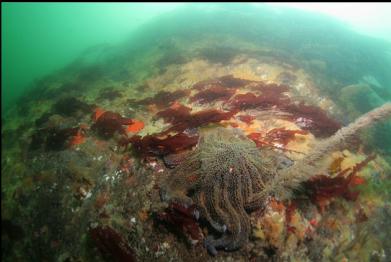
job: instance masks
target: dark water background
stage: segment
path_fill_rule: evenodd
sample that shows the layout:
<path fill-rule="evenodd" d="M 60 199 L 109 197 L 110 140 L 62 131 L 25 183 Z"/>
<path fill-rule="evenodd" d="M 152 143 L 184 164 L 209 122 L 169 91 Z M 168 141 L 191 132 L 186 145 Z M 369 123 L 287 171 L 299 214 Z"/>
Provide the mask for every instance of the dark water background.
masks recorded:
<path fill-rule="evenodd" d="M 7 3 L 2 10 L 2 36 L 3 41 L 2 58 L 2 116 L 12 108 L 22 108 L 28 106 L 25 100 L 32 96 L 39 96 L 45 88 L 41 81 L 43 77 L 65 68 L 77 71 L 86 66 L 99 65 L 116 80 L 128 78 L 139 79 L 155 73 L 146 59 L 138 60 L 138 58 L 150 55 L 151 59 L 161 56 L 161 68 L 172 62 L 181 62 L 185 56 L 199 55 L 215 58 L 216 62 L 223 62 L 239 52 L 251 53 L 250 45 L 261 47 L 268 51 L 254 52 L 253 55 L 264 55 L 269 52 L 270 56 L 278 57 L 309 72 L 313 77 L 324 94 L 346 106 L 346 99 L 350 101 L 346 119 L 339 119 L 346 123 L 359 115 L 391 99 L 391 43 L 387 39 L 387 33 L 375 31 L 372 35 L 358 33 L 354 31 L 344 22 L 319 13 L 303 11 L 289 8 L 247 4 L 208 4 L 202 5 L 156 4 L 82 4 L 78 3 L 66 4 L 15 4 Z M 208 48 L 197 53 L 196 42 L 209 41 Z M 132 72 L 121 70 L 122 65 L 134 62 Z M 389 145 L 391 138 L 383 135 L 382 145 Z M 344 88 L 350 85 L 362 85 L 359 87 Z M 387 21 L 384 16 L 379 15 L 378 19 Z"/>
<path fill-rule="evenodd" d="M 388 95 L 390 91 L 380 89 L 390 88 L 390 74 L 388 69 L 391 57 L 389 42 L 369 38 L 349 31 L 344 25 L 318 13 L 303 13 L 303 11 L 246 4 L 242 5 L 229 4 L 223 5 L 197 5 L 189 6 L 178 4 L 121 4 L 45 3 L 35 4 L 21 3 L 17 4 L 5 3 L 2 9 L 2 55 L 2 77 L 2 109 L 8 110 L 13 104 L 27 89 L 34 88 L 34 81 L 63 67 L 73 61 L 87 49 L 97 45 L 104 46 L 109 49 L 114 45 L 122 43 L 127 39 L 131 39 L 126 45 L 138 46 L 147 49 L 158 42 L 175 36 L 182 37 L 187 41 L 204 37 L 208 34 L 219 35 L 232 35 L 257 44 L 270 45 L 293 56 L 305 59 L 323 59 L 329 66 L 327 73 L 347 83 L 355 83 L 368 74 L 375 77 L 380 86 L 377 92 Z M 373 35 L 385 38 L 388 34 L 384 25 L 382 32 L 374 31 Z M 380 6 L 378 20 L 385 20 L 384 11 Z M 159 14 L 169 12 L 163 17 L 159 18 Z M 331 86 L 327 89 L 337 89 L 337 86 Z M 150 25 L 143 26 L 148 20 Z M 362 20 L 369 19 L 363 16 Z"/>

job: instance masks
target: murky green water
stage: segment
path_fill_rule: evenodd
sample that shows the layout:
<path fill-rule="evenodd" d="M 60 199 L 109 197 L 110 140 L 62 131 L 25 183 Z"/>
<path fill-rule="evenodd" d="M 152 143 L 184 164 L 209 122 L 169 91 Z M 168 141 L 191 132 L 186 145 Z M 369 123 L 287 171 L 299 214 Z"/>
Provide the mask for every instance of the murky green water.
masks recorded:
<path fill-rule="evenodd" d="M 175 225 L 181 223 L 187 234 L 195 234 L 186 210 L 179 215 L 187 217 L 181 222 L 173 221 L 169 210 L 163 216 L 159 210 L 157 174 L 169 172 L 178 160 L 169 158 L 195 145 L 195 135 L 209 123 L 240 129 L 252 140 L 260 136 L 266 140 L 253 142 L 285 155 L 293 164 L 316 148 L 313 143 L 330 136 L 341 126 L 346 126 L 360 116 L 391 101 L 391 29 L 391 22 L 386 14 L 391 11 L 391 5 L 367 6 L 368 17 L 358 18 L 365 6 L 337 19 L 323 13 L 263 4 L 154 4 L 18 3 L 2 3 L 2 189 L 2 243 L 3 256 L 7 261 L 24 260 L 95 261 L 103 258 L 128 261 L 130 252 L 142 262 L 152 259 L 185 261 L 200 253 L 199 262 L 213 259 L 200 242 L 188 245 L 155 219 L 162 217 Z M 329 168 L 324 172 L 337 177 L 339 172 L 360 177 L 348 182 L 323 181 L 329 195 L 301 202 L 300 193 L 292 199 L 299 201 L 295 224 L 275 224 L 280 217 L 251 215 L 251 241 L 238 251 L 217 253 L 224 259 L 280 259 L 293 254 L 297 260 L 340 259 L 388 261 L 391 245 L 378 227 L 378 223 L 384 223 L 385 232 L 391 228 L 387 220 L 390 216 L 391 120 L 387 120 L 361 132 L 342 147 L 328 154 Z M 205 236 L 212 231 L 201 211 L 201 222 L 197 222 Z M 300 129 L 301 141 L 296 135 L 275 133 L 282 129 Z M 361 191 L 358 201 L 346 188 L 354 183 Z M 109 122 L 100 123 L 99 118 L 105 112 L 116 114 Z M 119 251 L 110 242 L 122 243 L 130 249 Z M 146 140 L 138 140 L 137 135 L 155 138 L 148 146 Z M 239 118 L 242 113 L 255 119 L 247 123 Z M 255 99 L 234 103 L 244 94 Z M 262 85 L 281 92 L 255 89 Z M 281 211 L 273 201 L 268 210 Z M 346 224 L 338 222 L 342 217 L 348 217 Z M 264 230 L 267 224 L 276 231 Z M 288 210 L 289 204 L 283 201 L 282 206 Z M 228 235 L 234 230 L 228 224 Z M 289 117 L 274 110 L 293 115 Z M 344 192 L 340 183 L 346 183 Z M 305 107 L 300 101 L 312 106 Z"/>

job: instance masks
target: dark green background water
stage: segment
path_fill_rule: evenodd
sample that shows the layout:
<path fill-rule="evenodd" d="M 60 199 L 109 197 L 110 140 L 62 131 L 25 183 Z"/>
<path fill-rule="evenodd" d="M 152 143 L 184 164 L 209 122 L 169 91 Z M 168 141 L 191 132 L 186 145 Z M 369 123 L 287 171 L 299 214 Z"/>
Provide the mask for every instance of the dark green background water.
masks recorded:
<path fill-rule="evenodd" d="M 2 3 L 2 109 L 8 109 L 23 92 L 27 88 L 31 88 L 31 82 L 62 67 L 71 62 L 87 48 L 99 44 L 114 44 L 124 40 L 134 28 L 158 14 L 175 8 L 176 4 L 154 4 L 153 6 L 137 3 L 132 4 L 120 3 L 114 4 L 98 3 Z"/>
<path fill-rule="evenodd" d="M 4 3 L 2 7 L 2 100 L 3 115 L 27 90 L 34 88 L 36 80 L 65 66 L 73 61 L 88 48 L 98 45 L 113 46 L 134 46 L 131 50 L 126 48 L 121 50 L 125 56 L 150 48 L 172 37 L 181 37 L 187 41 L 195 41 L 215 35 L 230 35 L 257 44 L 275 47 L 296 57 L 307 59 L 322 59 L 328 64 L 327 73 L 336 78 L 346 85 L 358 83 L 363 79 L 375 79 L 374 85 L 373 103 L 370 107 L 390 99 L 391 73 L 391 46 L 390 42 L 360 35 L 349 30 L 341 23 L 337 22 L 326 16 L 281 8 L 277 9 L 263 6 L 228 4 L 207 5 L 157 4 L 143 4 L 119 3 L 115 4 L 59 3 L 42 3 L 38 4 L 22 3 Z M 341 86 L 324 83 L 330 94 Z M 373 35 L 377 34 L 386 39 L 389 33 L 376 31 Z M 158 14 L 170 12 L 160 17 Z M 379 19 L 385 18 L 379 15 Z"/>

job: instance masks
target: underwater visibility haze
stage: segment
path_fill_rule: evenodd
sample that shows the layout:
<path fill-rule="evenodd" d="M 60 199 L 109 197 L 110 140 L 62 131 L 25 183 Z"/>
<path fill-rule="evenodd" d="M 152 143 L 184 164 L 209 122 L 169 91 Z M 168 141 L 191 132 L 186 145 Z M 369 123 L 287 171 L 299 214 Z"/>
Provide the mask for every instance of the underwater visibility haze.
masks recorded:
<path fill-rule="evenodd" d="M 191 4 L 177 3 L 2 3 L 2 171 L 1 178 L 2 260 L 7 261 L 389 261 L 391 257 L 391 142 L 391 36 L 390 4 L 262 3 Z"/>

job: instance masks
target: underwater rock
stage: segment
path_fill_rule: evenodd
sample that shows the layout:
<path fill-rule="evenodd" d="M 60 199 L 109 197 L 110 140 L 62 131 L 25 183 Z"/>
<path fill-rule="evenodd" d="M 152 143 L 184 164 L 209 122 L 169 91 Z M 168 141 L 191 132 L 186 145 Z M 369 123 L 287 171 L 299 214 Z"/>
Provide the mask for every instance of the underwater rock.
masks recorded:
<path fill-rule="evenodd" d="M 157 61 L 157 66 L 163 70 L 164 70 L 168 67 L 167 66 L 174 64 L 179 65 L 177 64 L 182 64 L 186 63 L 187 59 L 182 55 L 179 52 L 178 54 L 178 50 L 173 50 L 171 49 L 163 55 L 163 57 L 159 59 L 158 63 Z"/>
<path fill-rule="evenodd" d="M 93 83 L 99 80 L 103 77 L 105 72 L 102 66 L 96 65 L 91 65 L 93 66 L 88 66 L 81 69 L 79 74 L 78 75 L 77 80 L 84 84 L 86 84 Z"/>
<path fill-rule="evenodd" d="M 166 155 L 163 157 L 163 161 L 164 163 L 167 168 L 173 168 L 177 166 L 186 159 L 188 152 L 179 152 L 181 153 L 171 154 Z"/>
<path fill-rule="evenodd" d="M 234 48 L 228 47 L 207 47 L 209 48 L 204 48 L 199 51 L 199 55 L 203 58 L 208 60 L 213 63 L 219 63 L 226 64 L 230 62 L 237 54 L 238 50 Z"/>
<path fill-rule="evenodd" d="M 52 114 L 48 112 L 47 112 L 43 114 L 42 113 L 41 117 L 35 120 L 35 125 L 38 127 L 40 127 L 46 123 L 49 119 Z"/>
<path fill-rule="evenodd" d="M 133 103 L 137 103 L 142 105 L 155 104 L 158 108 L 162 108 L 179 99 L 187 96 L 190 94 L 190 90 L 177 90 L 173 92 L 162 91 L 158 92 L 155 96 L 143 99 L 135 102 L 133 100 Z"/>
<path fill-rule="evenodd" d="M 217 80 L 219 84 L 223 87 L 230 88 L 240 88 L 256 81 L 247 80 L 247 79 L 236 78 L 231 74 L 232 75 L 227 75 L 219 77 Z"/>
<path fill-rule="evenodd" d="M 42 147 L 47 150 L 52 150 L 57 151 L 66 149 L 68 146 L 69 139 L 76 136 L 81 135 L 80 133 L 81 131 L 79 127 L 69 128 L 60 128 L 55 127 L 49 128 L 39 129 L 32 135 L 30 145 L 30 150 L 36 150 L 42 148 Z"/>
<path fill-rule="evenodd" d="M 80 110 L 80 112 L 85 114 L 91 112 L 92 108 L 92 106 L 77 99 L 73 97 L 69 97 L 61 99 L 53 105 L 52 110 L 55 113 L 59 114 L 63 116 L 75 116 Z"/>
<path fill-rule="evenodd" d="M 21 240 L 25 237 L 26 233 L 24 232 L 23 228 L 11 220 L 2 218 L 1 225 L 1 230 L 2 244 L 1 248 L 2 254 L 2 259 L 6 258 L 8 256 L 14 252 L 14 247 L 17 242 Z"/>
<path fill-rule="evenodd" d="M 289 72 L 283 71 L 285 72 L 281 72 L 277 77 L 277 81 L 285 85 L 289 85 L 289 86 L 293 85 L 296 80 L 297 80 L 297 76 Z"/>
<path fill-rule="evenodd" d="M 107 100 L 111 101 L 117 98 L 119 98 L 123 96 L 121 92 L 112 88 L 104 88 L 100 93 L 98 97 L 99 100 Z"/>
<path fill-rule="evenodd" d="M 1 223 L 2 235 L 7 235 L 7 237 L 11 240 L 21 240 L 25 235 L 25 233 L 21 227 L 11 220 L 7 219 L 2 219 Z"/>

